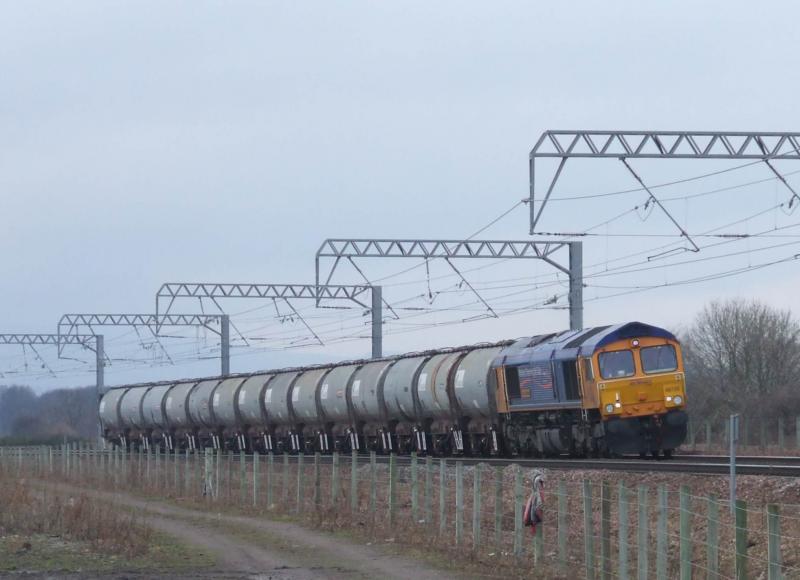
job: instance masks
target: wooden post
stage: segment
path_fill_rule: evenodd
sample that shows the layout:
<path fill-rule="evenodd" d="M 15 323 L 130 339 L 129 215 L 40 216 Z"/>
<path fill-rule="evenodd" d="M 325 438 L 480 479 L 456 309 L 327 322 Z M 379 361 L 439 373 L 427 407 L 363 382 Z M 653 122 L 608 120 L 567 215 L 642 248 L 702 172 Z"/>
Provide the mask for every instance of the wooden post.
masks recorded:
<path fill-rule="evenodd" d="M 503 524 L 502 519 L 503 515 L 502 492 L 504 467 L 496 466 L 494 472 L 494 529 L 495 535 L 494 542 L 496 550 L 502 548 L 502 530 Z"/>
<path fill-rule="evenodd" d="M 619 580 L 627 580 L 629 569 L 628 563 L 629 533 L 629 519 L 628 510 L 629 504 L 627 488 L 624 481 L 620 481 L 618 491 L 618 513 L 619 547 L 618 551 L 619 565 L 618 576 Z"/>
<path fill-rule="evenodd" d="M 258 503 L 259 490 L 259 486 L 260 456 L 258 450 L 253 450 L 253 492 L 252 496 L 253 506 L 256 507 Z"/>
<path fill-rule="evenodd" d="M 637 513 L 638 519 L 637 552 L 637 560 L 638 580 L 647 580 L 649 568 L 648 557 L 648 528 L 649 524 L 648 515 L 648 488 L 641 484 L 638 488 L 638 504 Z"/>
<path fill-rule="evenodd" d="M 320 469 L 321 455 L 317 451 L 314 455 L 314 470 L 313 477 L 314 481 L 313 498 L 313 502 L 316 508 L 318 512 L 322 502 L 321 493 L 321 467 Z"/>
<path fill-rule="evenodd" d="M 601 500 L 600 531 L 601 553 L 601 580 L 610 580 L 612 575 L 611 562 L 611 490 L 610 485 L 607 481 L 603 481 L 601 485 Z"/>
<path fill-rule="evenodd" d="M 439 531 L 440 535 L 444 536 L 446 529 L 446 492 L 447 488 L 446 481 L 446 459 L 440 459 L 439 468 L 440 466 L 439 481 Z"/>
<path fill-rule="evenodd" d="M 707 499 L 707 534 L 706 545 L 707 543 L 706 558 L 707 580 L 718 580 L 719 576 L 719 505 L 715 495 L 709 495 Z"/>
<path fill-rule="evenodd" d="M 515 557 L 520 558 L 523 550 L 522 541 L 523 524 L 522 520 L 523 514 L 523 475 L 521 469 L 518 465 L 515 473 L 514 486 L 514 553 Z"/>
<path fill-rule="evenodd" d="M 338 512 L 338 503 L 340 484 L 339 453 L 334 450 L 332 457 L 332 465 L 330 507 Z"/>
<path fill-rule="evenodd" d="M 477 552 L 480 548 L 481 538 L 481 477 L 482 465 L 478 464 L 474 467 L 473 476 L 473 521 L 472 525 L 473 537 L 473 550 Z"/>
<path fill-rule="evenodd" d="M 768 546 L 768 580 L 782 580 L 782 574 L 781 539 L 779 521 L 778 505 L 770 504 L 767 508 Z"/>
<path fill-rule="evenodd" d="M 562 574 L 566 574 L 567 570 L 567 547 L 568 525 L 568 493 L 567 486 L 565 481 L 558 481 L 557 527 L 558 559 L 559 569 Z"/>
<path fill-rule="evenodd" d="M 737 500 L 735 508 L 735 576 L 736 580 L 747 580 L 747 508 L 745 500 Z"/>
<path fill-rule="evenodd" d="M 391 452 L 390 456 L 389 471 L 389 525 L 393 527 L 396 523 L 397 509 L 397 488 L 398 484 L 396 454 Z"/>
<path fill-rule="evenodd" d="M 358 511 L 359 507 L 358 502 L 358 452 L 354 449 L 351 454 L 351 464 L 350 487 L 350 500 L 351 514 L 355 515 Z"/>
<path fill-rule="evenodd" d="M 418 464 L 418 460 L 416 452 L 412 452 L 411 457 L 411 502 L 412 520 L 415 525 L 418 520 Z"/>
<path fill-rule="evenodd" d="M 455 537 L 455 541 L 457 546 L 461 545 L 463 541 L 464 498 L 463 481 L 463 461 L 459 459 L 456 462 L 456 514 Z"/>
<path fill-rule="evenodd" d="M 679 531 L 680 545 L 680 580 L 691 580 L 692 574 L 692 554 L 691 503 L 689 490 L 688 486 L 684 485 L 680 487 L 680 494 L 679 498 L 680 506 L 680 527 Z"/>
<path fill-rule="evenodd" d="M 584 480 L 582 488 L 583 495 L 584 539 L 585 578 L 588 580 L 593 580 L 595 576 L 594 528 L 593 523 L 592 488 L 590 480 Z"/>
<path fill-rule="evenodd" d="M 658 512 L 657 531 L 656 554 L 656 580 L 667 580 L 668 531 L 668 493 L 666 488 L 662 483 L 658 490 Z"/>
<path fill-rule="evenodd" d="M 432 516 L 432 485 L 433 477 L 434 461 L 432 457 L 428 456 L 426 460 L 425 488 L 424 493 L 424 513 L 425 523 L 428 527 L 432 526 L 433 519 Z"/>

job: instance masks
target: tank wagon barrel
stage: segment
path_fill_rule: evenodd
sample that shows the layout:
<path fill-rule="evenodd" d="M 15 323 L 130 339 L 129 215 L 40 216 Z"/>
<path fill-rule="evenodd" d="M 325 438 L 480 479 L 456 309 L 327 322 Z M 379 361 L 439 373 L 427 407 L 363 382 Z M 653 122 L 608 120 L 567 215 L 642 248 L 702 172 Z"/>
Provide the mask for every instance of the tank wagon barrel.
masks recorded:
<path fill-rule="evenodd" d="M 433 454 L 555 456 L 565 454 L 576 456 L 633 453 L 670 454 L 686 437 L 686 397 L 680 344 L 670 332 L 647 324 L 631 322 L 494 343 L 412 353 L 400 356 L 210 378 L 123 386 L 110 389 L 99 403 L 105 437 L 114 444 L 130 447 L 163 446 L 168 449 L 220 448 L 267 452 L 301 452 L 368 451 Z"/>

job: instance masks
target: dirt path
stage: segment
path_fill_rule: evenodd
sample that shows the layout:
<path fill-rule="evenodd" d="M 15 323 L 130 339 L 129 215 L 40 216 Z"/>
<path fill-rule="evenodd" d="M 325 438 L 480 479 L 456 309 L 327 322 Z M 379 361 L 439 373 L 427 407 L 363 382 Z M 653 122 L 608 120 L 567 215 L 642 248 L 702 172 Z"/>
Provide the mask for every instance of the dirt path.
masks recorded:
<path fill-rule="evenodd" d="M 416 560 L 386 553 L 379 549 L 313 530 L 292 523 L 214 513 L 174 506 L 164 502 L 143 500 L 125 494 L 104 492 L 62 485 L 58 487 L 77 493 L 85 493 L 132 508 L 148 512 L 148 524 L 176 538 L 186 544 L 198 547 L 215 558 L 222 578 L 250 578 L 282 580 L 300 580 L 326 578 L 438 579 L 455 578 L 452 574 L 438 570 Z"/>

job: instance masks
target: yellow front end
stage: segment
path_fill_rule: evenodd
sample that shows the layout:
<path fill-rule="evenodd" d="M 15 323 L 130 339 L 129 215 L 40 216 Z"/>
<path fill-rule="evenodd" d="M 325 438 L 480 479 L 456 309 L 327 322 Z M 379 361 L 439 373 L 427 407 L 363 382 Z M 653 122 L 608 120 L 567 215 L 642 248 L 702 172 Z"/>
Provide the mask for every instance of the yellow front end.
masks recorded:
<path fill-rule="evenodd" d="M 600 412 L 604 419 L 637 417 L 649 415 L 661 415 L 673 410 L 683 410 L 686 405 L 684 370 L 679 344 L 672 339 L 646 338 L 621 340 L 607 345 L 595 352 L 592 358 L 593 365 L 598 371 L 596 375 Z"/>

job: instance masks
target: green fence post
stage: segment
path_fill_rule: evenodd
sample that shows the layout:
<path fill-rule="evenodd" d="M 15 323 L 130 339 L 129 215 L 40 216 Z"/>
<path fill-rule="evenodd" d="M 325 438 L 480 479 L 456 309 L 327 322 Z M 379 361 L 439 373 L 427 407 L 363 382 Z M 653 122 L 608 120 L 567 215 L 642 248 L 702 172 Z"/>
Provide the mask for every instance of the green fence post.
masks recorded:
<path fill-rule="evenodd" d="M 258 503 L 259 489 L 260 453 L 255 449 L 253 452 L 253 492 L 252 496 L 253 506 L 256 507 Z"/>
<path fill-rule="evenodd" d="M 585 576 L 587 580 L 593 580 L 595 576 L 594 526 L 593 521 L 592 492 L 592 486 L 590 480 L 584 480 L 582 488 L 583 500 L 584 548 L 585 570 Z"/>
<path fill-rule="evenodd" d="M 747 580 L 747 508 L 745 500 L 736 500 L 735 509 L 735 578 L 738 580 Z"/>
<path fill-rule="evenodd" d="M 358 452 L 354 449 L 351 454 L 351 465 L 350 488 L 350 498 L 351 512 L 354 516 L 358 511 L 359 506 L 358 503 Z"/>
<path fill-rule="evenodd" d="M 795 440 L 795 444 L 797 449 L 800 449 L 800 416 L 797 416 L 795 422 L 796 433 L 794 434 L 796 435 Z"/>
<path fill-rule="evenodd" d="M 781 539 L 779 521 L 778 505 L 770 504 L 767 508 L 768 540 L 768 580 L 782 580 L 782 574 Z"/>
<path fill-rule="evenodd" d="M 303 501 L 304 501 L 302 484 L 303 482 L 304 460 L 304 454 L 301 450 L 297 456 L 296 490 L 295 500 L 296 504 L 296 513 L 301 514 L 303 511 Z"/>
<path fill-rule="evenodd" d="M 455 541 L 457 546 L 461 545 L 463 541 L 464 498 L 463 483 L 463 461 L 459 459 L 456 462 L 456 512 Z"/>
<path fill-rule="evenodd" d="M 663 484 L 658 487 L 658 512 L 657 529 L 656 552 L 656 576 L 657 580 L 667 580 L 668 531 L 668 493 L 666 488 Z"/>
<path fill-rule="evenodd" d="M 246 500 L 246 488 L 247 484 L 246 469 L 246 456 L 244 450 L 240 450 L 240 502 L 243 506 Z"/>
<path fill-rule="evenodd" d="M 215 500 L 218 500 L 222 492 L 222 473 L 224 461 L 223 460 L 223 450 L 220 448 L 216 450 L 214 464 L 214 479 L 215 483 L 214 496 Z"/>
<path fill-rule="evenodd" d="M 287 512 L 290 508 L 289 507 L 289 454 L 285 452 L 283 455 L 283 464 L 282 487 L 282 495 L 283 505 Z"/>
<path fill-rule="evenodd" d="M 191 451 L 188 449 L 186 449 L 184 457 L 184 494 L 188 496 L 190 491 L 191 481 L 191 472 L 190 455 Z M 140 467 L 142 460 L 142 451 L 140 447 L 139 457 L 139 461 Z"/>
<path fill-rule="evenodd" d="M 600 526 L 601 560 L 601 576 L 602 580 L 610 580 L 612 574 L 611 559 L 611 535 L 610 531 L 611 525 L 611 491 L 610 484 L 604 480 L 601 485 L 601 503 Z"/>
<path fill-rule="evenodd" d="M 273 495 L 274 473 L 274 453 L 270 452 L 267 458 L 267 509 L 272 511 L 273 503 Z"/>
<path fill-rule="evenodd" d="M 567 570 L 567 547 L 568 525 L 568 493 L 567 486 L 565 481 L 559 481 L 557 494 L 558 498 L 557 511 L 557 531 L 558 559 L 559 569 L 562 574 L 566 574 Z"/>
<path fill-rule="evenodd" d="M 707 534 L 706 545 L 707 543 L 706 558 L 707 580 L 717 580 L 719 577 L 719 505 L 715 495 L 709 495 L 707 499 Z"/>
<path fill-rule="evenodd" d="M 627 580 L 629 571 L 628 559 L 629 545 L 629 519 L 628 510 L 629 506 L 628 491 L 624 481 L 620 481 L 618 491 L 618 514 L 619 546 L 618 551 L 619 565 L 618 578 L 621 580 Z"/>
<path fill-rule="evenodd" d="M 641 484 L 638 488 L 638 501 L 637 514 L 638 518 L 637 553 L 637 560 L 638 580 L 647 580 L 649 568 L 648 557 L 648 528 L 649 524 L 648 515 L 648 487 Z"/>
<path fill-rule="evenodd" d="M 478 464 L 474 467 L 473 476 L 473 521 L 472 525 L 473 537 L 473 550 L 477 551 L 480 549 L 481 537 L 481 485 L 482 465 Z"/>
<path fill-rule="evenodd" d="M 494 531 L 495 535 L 494 542 L 496 550 L 502 548 L 502 532 L 503 524 L 502 519 L 503 515 L 502 492 L 504 467 L 496 466 L 494 472 Z"/>
<path fill-rule="evenodd" d="M 390 526 L 394 526 L 396 522 L 397 510 L 397 488 L 398 487 L 396 453 L 390 453 L 389 474 L 389 522 Z"/>
<path fill-rule="evenodd" d="M 321 484 L 321 469 L 320 465 L 321 461 L 321 455 L 317 451 L 314 455 L 314 472 L 313 476 L 314 480 L 313 500 L 318 512 L 322 503 Z"/>
<path fill-rule="evenodd" d="M 412 452 L 411 457 L 411 501 L 412 521 L 416 524 L 418 520 L 418 465 L 418 461 L 416 452 Z"/>
<path fill-rule="evenodd" d="M 708 452 L 708 448 L 710 447 L 712 443 L 711 439 L 712 435 L 712 431 L 711 424 L 707 419 L 705 422 L 705 438 L 706 452 Z"/>
<path fill-rule="evenodd" d="M 443 536 L 446 532 L 446 492 L 447 488 L 446 483 L 446 459 L 440 459 L 439 468 L 440 466 L 439 481 L 439 533 Z"/>
<path fill-rule="evenodd" d="M 682 485 L 680 489 L 679 504 L 680 502 L 680 528 L 679 532 L 680 544 L 680 580 L 691 580 L 692 570 L 692 552 L 691 519 L 691 500 L 688 486 Z"/>
<path fill-rule="evenodd" d="M 338 502 L 340 486 L 340 481 L 339 456 L 339 452 L 334 451 L 332 458 L 331 496 L 331 508 L 338 511 Z"/>
<path fill-rule="evenodd" d="M 514 554 L 517 558 L 521 557 L 523 548 L 522 543 L 523 522 L 522 521 L 524 505 L 523 504 L 523 476 L 521 468 L 518 465 L 515 472 L 514 487 Z"/>
<path fill-rule="evenodd" d="M 377 500 L 377 468 L 376 453 L 373 451 L 370 452 L 370 496 L 369 511 L 373 524 L 375 523 Z"/>
<path fill-rule="evenodd" d="M 424 496 L 424 511 L 425 525 L 429 527 L 431 526 L 433 521 L 432 514 L 432 483 L 433 479 L 434 459 L 429 456 L 426 459 L 425 487 Z"/>

